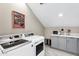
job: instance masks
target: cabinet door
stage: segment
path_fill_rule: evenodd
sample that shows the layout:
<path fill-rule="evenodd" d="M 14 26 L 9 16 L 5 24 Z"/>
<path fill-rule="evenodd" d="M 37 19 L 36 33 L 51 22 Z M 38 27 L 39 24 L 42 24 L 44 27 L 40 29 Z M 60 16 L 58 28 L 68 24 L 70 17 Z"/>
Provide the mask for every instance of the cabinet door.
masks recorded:
<path fill-rule="evenodd" d="M 66 50 L 66 37 L 59 37 L 59 49 Z"/>
<path fill-rule="evenodd" d="M 77 53 L 77 39 L 75 38 L 67 38 L 67 43 L 66 50 L 73 53 Z"/>
<path fill-rule="evenodd" d="M 58 37 L 53 36 L 51 39 L 51 47 L 58 48 L 59 46 L 58 47 L 59 43 L 58 39 L 59 41 Z"/>

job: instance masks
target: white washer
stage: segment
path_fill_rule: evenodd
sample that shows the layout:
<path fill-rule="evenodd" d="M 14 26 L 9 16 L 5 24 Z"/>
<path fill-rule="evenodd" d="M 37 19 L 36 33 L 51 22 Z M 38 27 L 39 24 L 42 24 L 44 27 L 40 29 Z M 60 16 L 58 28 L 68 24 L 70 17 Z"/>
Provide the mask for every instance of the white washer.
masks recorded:
<path fill-rule="evenodd" d="M 25 39 L 31 41 L 31 43 L 21 47 L 15 49 L 4 54 L 3 54 L 1 50 L 0 51 L 0 57 L 1 55 L 8 56 L 44 56 L 45 54 L 45 50 L 44 37 L 42 36 L 35 35 L 31 36 L 27 36 L 29 37 L 22 36 L 22 39 Z M 5 40 L 1 41 L 2 42 Z"/>
<path fill-rule="evenodd" d="M 34 56 L 32 44 L 31 42 L 27 43 L 26 42 L 21 44 L 5 49 L 0 45 L 0 56 Z M 6 42 L 8 41 L 0 41 L 0 43 Z M 7 39 L 6 38 L 6 40 L 7 40 Z"/>
<path fill-rule="evenodd" d="M 45 54 L 45 47 L 44 38 L 45 37 L 36 35 L 25 37 L 23 33 L 22 35 L 23 35 L 22 39 L 23 38 L 27 40 L 32 41 L 33 47 L 34 47 L 34 51 L 33 52 L 35 56 L 44 56 Z"/>

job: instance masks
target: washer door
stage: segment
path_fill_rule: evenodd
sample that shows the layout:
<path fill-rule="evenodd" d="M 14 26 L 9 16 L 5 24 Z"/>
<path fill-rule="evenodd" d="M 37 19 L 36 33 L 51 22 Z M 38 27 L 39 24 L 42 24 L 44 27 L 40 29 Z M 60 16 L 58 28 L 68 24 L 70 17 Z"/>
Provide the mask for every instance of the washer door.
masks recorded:
<path fill-rule="evenodd" d="M 43 52 L 43 42 L 39 44 L 36 46 L 36 56 L 40 53 L 41 53 L 42 50 Z"/>

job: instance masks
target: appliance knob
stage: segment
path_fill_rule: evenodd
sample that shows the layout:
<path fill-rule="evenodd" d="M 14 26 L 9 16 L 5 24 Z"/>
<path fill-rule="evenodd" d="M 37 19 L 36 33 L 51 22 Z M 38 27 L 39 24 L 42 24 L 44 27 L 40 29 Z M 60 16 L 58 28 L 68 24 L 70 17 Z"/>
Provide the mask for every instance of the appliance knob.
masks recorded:
<path fill-rule="evenodd" d="M 33 44 L 30 46 L 33 47 Z"/>

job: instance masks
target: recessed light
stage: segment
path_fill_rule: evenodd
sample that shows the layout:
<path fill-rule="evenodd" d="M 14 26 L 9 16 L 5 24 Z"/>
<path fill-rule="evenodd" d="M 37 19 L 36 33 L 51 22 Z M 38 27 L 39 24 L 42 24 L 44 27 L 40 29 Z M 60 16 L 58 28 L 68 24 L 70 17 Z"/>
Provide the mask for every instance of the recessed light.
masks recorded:
<path fill-rule="evenodd" d="M 63 13 L 59 13 L 58 16 L 61 17 L 63 16 Z"/>
<path fill-rule="evenodd" d="M 40 3 L 40 5 L 43 5 L 45 3 Z"/>

